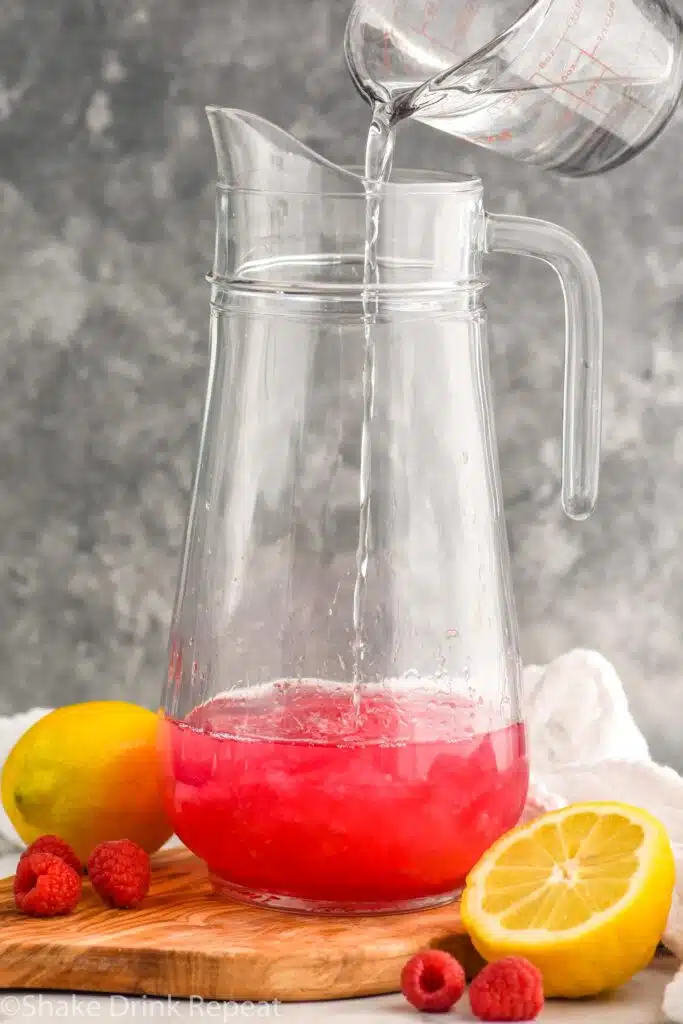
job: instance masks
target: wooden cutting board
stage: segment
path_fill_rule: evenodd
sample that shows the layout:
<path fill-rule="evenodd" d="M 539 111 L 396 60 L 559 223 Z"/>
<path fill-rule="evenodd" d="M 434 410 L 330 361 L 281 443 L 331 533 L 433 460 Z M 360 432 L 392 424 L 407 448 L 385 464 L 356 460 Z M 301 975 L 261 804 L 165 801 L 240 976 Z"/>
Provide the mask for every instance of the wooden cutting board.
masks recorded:
<path fill-rule="evenodd" d="M 185 850 L 164 851 L 153 858 L 153 884 L 144 905 L 132 911 L 106 909 L 85 881 L 82 901 L 72 915 L 54 919 L 35 919 L 19 914 L 14 907 L 11 878 L 0 882 L 0 988 L 9 989 L 59 990 L 201 998 L 205 1000 L 308 1001 L 384 994 L 398 991 L 401 968 L 411 954 L 427 947 L 447 948 L 459 958 L 471 976 L 482 964 L 464 933 L 457 904 L 410 914 L 345 919 L 302 916 L 241 905 L 212 894 L 203 864 Z"/>

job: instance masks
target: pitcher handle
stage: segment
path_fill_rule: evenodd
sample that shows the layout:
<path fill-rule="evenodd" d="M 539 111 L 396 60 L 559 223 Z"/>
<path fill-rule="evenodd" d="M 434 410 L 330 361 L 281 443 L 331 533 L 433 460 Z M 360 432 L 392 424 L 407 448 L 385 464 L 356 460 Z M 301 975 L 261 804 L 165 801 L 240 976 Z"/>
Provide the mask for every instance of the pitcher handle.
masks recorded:
<path fill-rule="evenodd" d="M 540 220 L 508 215 L 486 214 L 486 252 L 508 252 L 540 259 L 556 271 L 563 290 L 565 306 L 565 353 L 562 475 L 562 505 L 567 515 L 574 520 L 585 520 L 593 510 L 597 499 L 600 464 L 603 342 L 602 296 L 598 277 L 592 260 L 576 237 L 556 224 Z"/>

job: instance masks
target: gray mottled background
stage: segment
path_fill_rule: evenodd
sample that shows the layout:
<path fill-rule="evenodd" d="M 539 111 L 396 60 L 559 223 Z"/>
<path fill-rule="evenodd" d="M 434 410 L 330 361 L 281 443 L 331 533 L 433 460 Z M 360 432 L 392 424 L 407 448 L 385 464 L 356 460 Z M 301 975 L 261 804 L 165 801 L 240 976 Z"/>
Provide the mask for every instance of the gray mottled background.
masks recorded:
<path fill-rule="evenodd" d="M 0 21 L 0 363 L 2 374 L 0 533 L 2 592 L 0 607 L 0 712 L 111 694 L 155 704 L 165 669 L 165 648 L 206 374 L 208 290 L 203 278 L 212 256 L 214 164 L 202 106 L 217 101 L 262 113 L 337 159 L 358 163 L 368 115 L 345 72 L 340 48 L 349 3 L 330 0 L 109 0 L 100 8 L 95 0 L 1 0 Z M 506 256 L 490 260 L 494 364 L 498 425 L 524 657 L 546 660 L 572 645 L 595 646 L 614 661 L 627 685 L 636 715 L 659 756 L 683 768 L 683 552 L 680 523 L 683 500 L 683 117 L 679 117 L 651 149 L 629 165 L 600 179 L 571 184 L 507 163 L 421 127 L 407 126 L 399 142 L 399 161 L 415 165 L 480 171 L 486 182 L 490 209 L 554 218 L 582 238 L 597 264 L 604 290 L 606 318 L 605 448 L 600 510 L 583 526 L 564 520 L 559 504 L 563 314 L 560 290 L 550 269 Z"/>

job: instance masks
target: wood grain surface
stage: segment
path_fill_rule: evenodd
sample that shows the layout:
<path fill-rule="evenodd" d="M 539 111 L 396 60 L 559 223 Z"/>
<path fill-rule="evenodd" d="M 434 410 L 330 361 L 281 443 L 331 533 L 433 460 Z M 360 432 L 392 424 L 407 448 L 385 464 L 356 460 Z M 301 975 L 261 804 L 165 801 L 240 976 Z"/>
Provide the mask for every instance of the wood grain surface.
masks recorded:
<path fill-rule="evenodd" d="M 106 909 L 85 880 L 82 901 L 72 915 L 53 919 L 34 919 L 19 914 L 13 904 L 11 878 L 0 882 L 0 987 L 7 989 L 44 989 L 234 1000 L 310 1001 L 398 992 L 401 967 L 411 954 L 427 947 L 445 948 L 457 955 L 470 975 L 482 964 L 464 933 L 457 905 L 408 914 L 357 918 L 318 918 L 240 905 L 212 893 L 203 864 L 185 850 L 164 851 L 153 858 L 153 884 L 144 905 L 132 911 Z"/>

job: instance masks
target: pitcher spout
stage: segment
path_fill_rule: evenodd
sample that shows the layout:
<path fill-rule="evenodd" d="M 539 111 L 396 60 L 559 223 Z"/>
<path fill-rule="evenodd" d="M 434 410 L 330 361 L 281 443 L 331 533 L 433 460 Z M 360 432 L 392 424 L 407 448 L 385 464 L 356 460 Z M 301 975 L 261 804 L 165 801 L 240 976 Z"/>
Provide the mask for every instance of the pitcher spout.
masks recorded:
<path fill-rule="evenodd" d="M 226 188 L 264 192 L 272 194 L 311 192 L 359 191 L 360 178 L 353 172 L 340 167 L 315 152 L 283 129 L 256 115 L 242 110 L 211 105 L 205 108 L 213 140 L 217 163 L 219 184 Z"/>
<path fill-rule="evenodd" d="M 316 153 L 283 129 L 252 113 L 218 106 L 208 106 L 206 110 L 215 149 L 218 172 L 216 207 L 216 237 L 212 277 L 214 284 L 213 302 L 222 303 L 222 284 L 236 280 L 283 286 L 291 284 L 295 266 L 310 266 L 312 254 L 336 250 L 335 235 L 340 230 L 348 236 L 348 195 L 361 201 L 365 193 L 362 176 L 338 166 Z M 358 218 L 358 247 L 362 253 L 363 221 Z"/>

